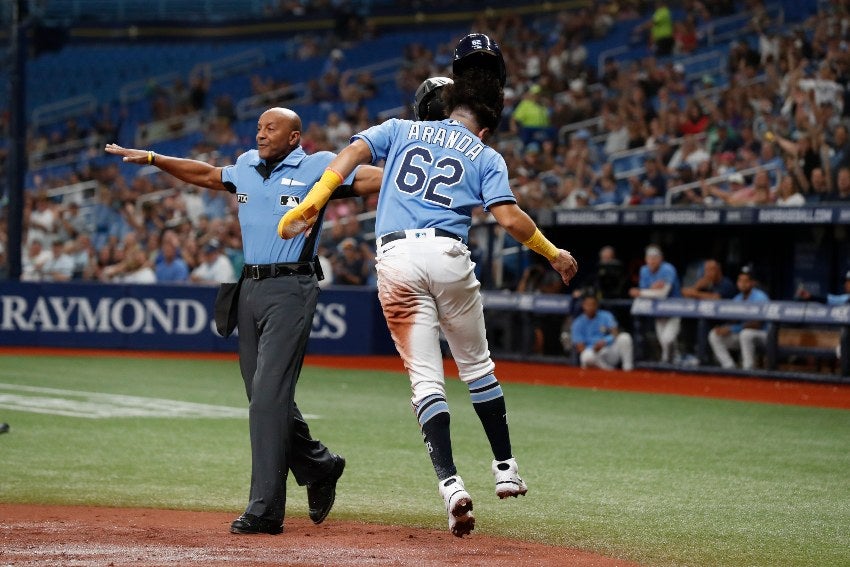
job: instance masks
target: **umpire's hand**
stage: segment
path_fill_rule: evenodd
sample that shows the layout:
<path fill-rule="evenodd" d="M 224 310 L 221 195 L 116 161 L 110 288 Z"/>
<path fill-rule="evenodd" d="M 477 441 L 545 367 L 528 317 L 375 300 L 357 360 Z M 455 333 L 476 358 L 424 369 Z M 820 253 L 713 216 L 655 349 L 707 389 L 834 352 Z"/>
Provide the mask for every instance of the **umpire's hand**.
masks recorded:
<path fill-rule="evenodd" d="M 141 165 L 148 165 L 153 163 L 155 157 L 153 152 L 146 150 L 124 148 L 114 143 L 110 143 L 105 146 L 105 152 L 122 156 L 124 162 L 133 163 Z"/>

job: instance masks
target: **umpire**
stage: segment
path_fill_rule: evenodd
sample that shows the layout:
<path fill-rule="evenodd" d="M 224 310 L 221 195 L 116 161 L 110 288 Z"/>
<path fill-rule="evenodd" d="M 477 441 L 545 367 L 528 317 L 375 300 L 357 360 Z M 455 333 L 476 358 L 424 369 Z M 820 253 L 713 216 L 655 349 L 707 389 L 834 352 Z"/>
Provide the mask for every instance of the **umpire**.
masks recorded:
<path fill-rule="evenodd" d="M 291 470 L 298 484 L 307 487 L 310 520 L 319 525 L 326 517 L 334 502 L 337 481 L 343 472 L 346 460 L 328 450 L 319 440 L 313 439 L 295 401 L 295 387 L 301 369 L 318 297 L 318 263 L 315 259 L 319 226 L 309 236 L 283 241 L 275 232 L 282 215 L 297 204 L 318 179 L 335 155 L 327 151 L 309 155 L 300 147 L 301 121 L 296 113 L 286 108 L 270 108 L 259 117 L 256 139 L 257 149 L 240 154 L 234 166 L 218 167 L 196 160 L 178 158 L 107 144 L 106 152 L 122 156 L 125 162 L 154 166 L 189 184 L 236 193 L 245 260 L 238 297 L 239 363 L 249 403 L 249 423 L 252 457 L 252 470 L 249 500 L 245 513 L 231 523 L 231 532 L 241 534 L 280 534 L 283 530 L 287 473 Z M 346 180 L 351 192 L 377 192 L 380 185 L 381 169 L 362 167 Z"/>

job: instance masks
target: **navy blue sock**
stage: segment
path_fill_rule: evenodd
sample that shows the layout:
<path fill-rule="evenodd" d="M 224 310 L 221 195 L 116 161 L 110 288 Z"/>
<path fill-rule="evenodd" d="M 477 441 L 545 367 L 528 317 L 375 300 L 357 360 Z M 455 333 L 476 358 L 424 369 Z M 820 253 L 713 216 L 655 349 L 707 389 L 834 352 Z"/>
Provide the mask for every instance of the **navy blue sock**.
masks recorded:
<path fill-rule="evenodd" d="M 438 393 L 427 397 L 414 407 L 419 422 L 424 441 L 429 453 L 435 471 L 440 481 L 457 474 L 453 458 L 450 434 L 450 417 L 448 405 L 444 397 Z"/>
<path fill-rule="evenodd" d="M 492 373 L 468 383 L 472 403 L 485 431 L 495 459 L 500 461 L 512 458 L 512 452 L 509 431 L 506 414 L 506 408 L 501 385 Z"/>

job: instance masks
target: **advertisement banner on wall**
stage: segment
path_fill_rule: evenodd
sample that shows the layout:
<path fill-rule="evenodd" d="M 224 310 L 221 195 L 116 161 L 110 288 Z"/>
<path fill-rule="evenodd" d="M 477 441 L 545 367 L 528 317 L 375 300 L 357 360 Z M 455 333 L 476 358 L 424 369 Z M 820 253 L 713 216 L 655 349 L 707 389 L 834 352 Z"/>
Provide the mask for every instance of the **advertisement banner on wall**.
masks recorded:
<path fill-rule="evenodd" d="M 217 287 L 183 286 L 106 285 L 91 283 L 0 282 L 0 345 L 147 350 L 237 351 L 236 335 L 224 340 L 217 332 L 213 318 L 213 308 Z M 387 354 L 395 352 L 374 290 L 363 288 L 322 290 L 314 318 L 308 352 L 319 354 Z"/>

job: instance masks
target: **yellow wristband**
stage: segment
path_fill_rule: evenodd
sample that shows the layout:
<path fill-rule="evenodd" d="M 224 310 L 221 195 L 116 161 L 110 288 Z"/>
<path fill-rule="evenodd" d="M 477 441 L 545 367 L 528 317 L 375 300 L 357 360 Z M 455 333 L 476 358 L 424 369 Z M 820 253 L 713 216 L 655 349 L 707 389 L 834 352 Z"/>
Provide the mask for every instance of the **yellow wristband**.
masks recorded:
<path fill-rule="evenodd" d="M 155 153 L 152 151 L 148 151 L 148 155 L 147 160 L 148 165 L 154 165 L 155 161 Z"/>
<path fill-rule="evenodd" d="M 537 228 L 532 236 L 521 244 L 525 245 L 525 246 L 552 261 L 558 258 L 559 254 L 559 249 L 546 238 L 538 228 Z"/>

